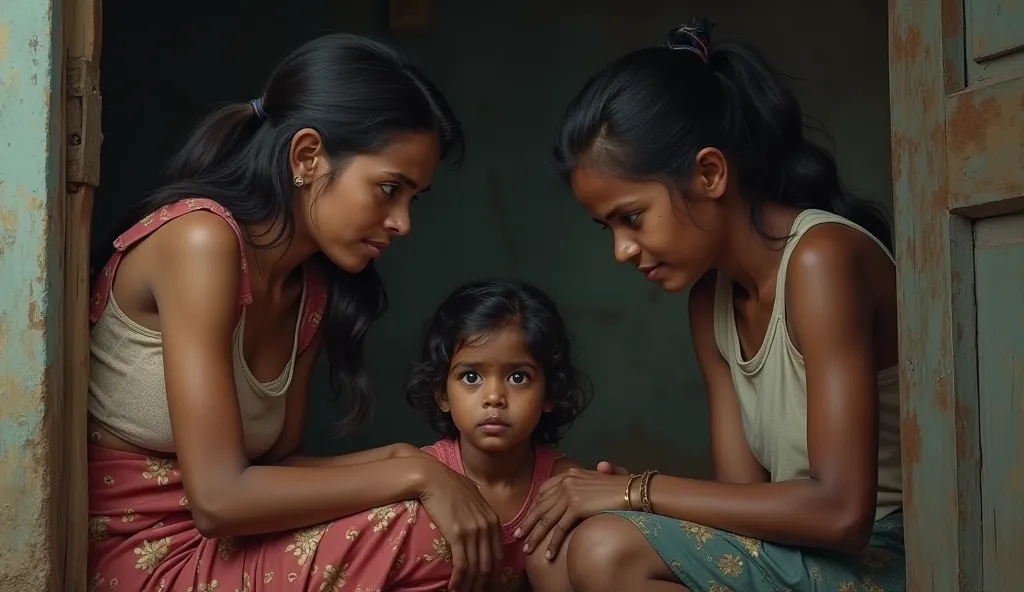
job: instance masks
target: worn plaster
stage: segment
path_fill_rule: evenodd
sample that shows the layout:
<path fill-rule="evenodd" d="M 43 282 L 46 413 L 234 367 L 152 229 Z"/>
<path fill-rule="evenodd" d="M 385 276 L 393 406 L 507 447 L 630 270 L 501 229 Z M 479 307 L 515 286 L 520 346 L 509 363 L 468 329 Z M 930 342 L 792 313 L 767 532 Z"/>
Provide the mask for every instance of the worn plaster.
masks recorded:
<path fill-rule="evenodd" d="M 53 224 L 58 200 L 59 132 L 60 112 L 51 110 L 50 95 L 54 89 L 60 96 L 60 27 L 58 3 L 33 0 L 4 0 L 0 8 L 0 592 L 50 589 L 56 580 L 51 558 L 50 513 L 51 487 L 47 427 L 54 387 L 51 369 L 59 334 L 60 287 L 61 283 L 59 225 Z"/>

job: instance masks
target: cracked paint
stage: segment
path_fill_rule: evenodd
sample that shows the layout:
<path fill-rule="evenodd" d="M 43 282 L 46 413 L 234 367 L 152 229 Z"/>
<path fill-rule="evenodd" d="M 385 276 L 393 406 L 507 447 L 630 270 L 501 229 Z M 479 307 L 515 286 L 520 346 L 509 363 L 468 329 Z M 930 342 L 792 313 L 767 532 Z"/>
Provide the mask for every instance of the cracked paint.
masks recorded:
<path fill-rule="evenodd" d="M 32 0 L 5 0 L 0 11 L 0 139 L 0 201 L 0 317 L 0 501 L 0 592 L 53 589 L 58 576 L 53 559 L 54 543 L 49 540 L 52 498 L 47 423 L 55 376 L 51 369 L 57 347 L 61 283 L 59 227 L 53 223 L 58 198 L 59 114 L 50 113 L 50 90 L 60 83 L 59 48 L 53 46 L 53 31 L 62 31 L 51 3 Z"/>

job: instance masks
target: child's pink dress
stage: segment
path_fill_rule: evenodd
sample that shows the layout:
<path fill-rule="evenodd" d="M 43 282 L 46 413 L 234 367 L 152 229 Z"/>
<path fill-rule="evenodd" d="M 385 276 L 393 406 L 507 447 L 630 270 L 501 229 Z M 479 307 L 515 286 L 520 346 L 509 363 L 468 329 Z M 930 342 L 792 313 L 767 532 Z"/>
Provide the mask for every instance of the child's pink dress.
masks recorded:
<path fill-rule="evenodd" d="M 522 549 L 524 541 L 515 539 L 513 534 L 527 514 L 541 486 L 551 475 L 556 461 L 564 455 L 554 450 L 537 446 L 535 450 L 534 472 L 529 493 L 517 515 L 509 522 L 502 525 L 503 560 L 500 572 L 499 584 L 493 590 L 497 592 L 515 592 L 522 589 L 526 581 L 525 572 L 525 556 Z M 465 474 L 460 449 L 456 439 L 444 439 L 424 448 L 425 451 L 436 457 L 447 466 L 461 474 Z M 450 574 L 451 565 L 436 565 L 438 569 L 448 569 Z M 418 532 L 411 535 L 416 537 Z"/>

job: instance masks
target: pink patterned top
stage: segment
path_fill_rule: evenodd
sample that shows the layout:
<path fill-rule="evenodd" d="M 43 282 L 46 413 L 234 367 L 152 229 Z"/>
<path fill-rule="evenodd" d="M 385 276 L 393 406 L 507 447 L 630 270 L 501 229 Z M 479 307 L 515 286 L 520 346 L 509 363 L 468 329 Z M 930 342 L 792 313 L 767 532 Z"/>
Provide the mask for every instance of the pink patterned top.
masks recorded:
<path fill-rule="evenodd" d="M 515 539 L 514 533 L 526 516 L 541 486 L 552 474 L 556 461 L 565 455 L 553 449 L 537 446 L 535 450 L 534 472 L 529 492 L 518 514 L 509 522 L 502 525 L 502 540 L 504 544 L 503 570 L 506 576 L 521 576 L 525 568 L 525 555 L 522 550 L 522 541 Z M 459 445 L 457 439 L 444 439 L 422 449 L 435 457 L 447 466 L 461 474 L 465 474 Z"/>

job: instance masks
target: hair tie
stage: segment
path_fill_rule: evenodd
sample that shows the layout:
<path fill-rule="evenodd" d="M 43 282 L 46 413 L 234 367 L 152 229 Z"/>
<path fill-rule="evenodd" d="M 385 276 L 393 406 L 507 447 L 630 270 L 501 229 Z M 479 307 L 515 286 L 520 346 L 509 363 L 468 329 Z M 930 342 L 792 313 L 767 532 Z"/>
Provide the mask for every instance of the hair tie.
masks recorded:
<path fill-rule="evenodd" d="M 665 45 L 670 49 L 688 51 L 695 53 L 707 64 L 709 60 L 709 50 L 711 43 L 710 36 L 713 25 L 704 17 L 698 20 L 694 20 L 691 25 L 682 25 L 669 32 Z"/>
<path fill-rule="evenodd" d="M 249 101 L 249 105 L 250 105 L 254 113 L 261 122 L 267 120 L 267 115 L 263 108 L 261 98 L 257 98 Z"/>

